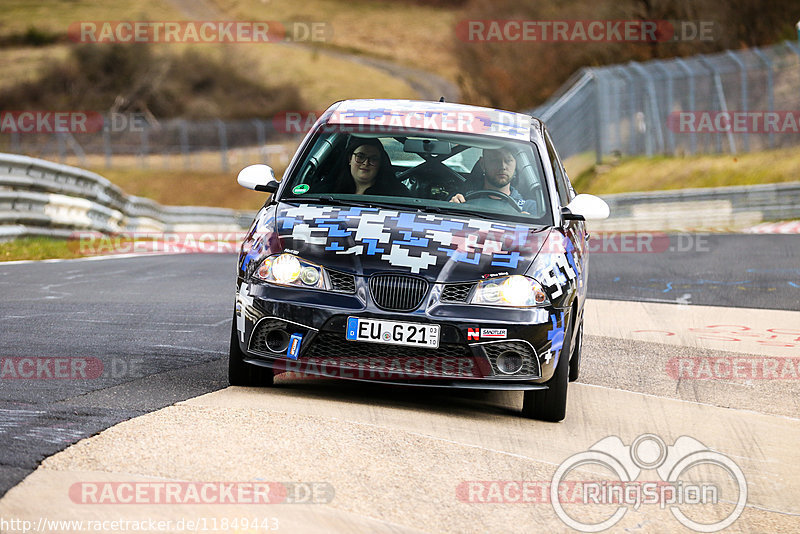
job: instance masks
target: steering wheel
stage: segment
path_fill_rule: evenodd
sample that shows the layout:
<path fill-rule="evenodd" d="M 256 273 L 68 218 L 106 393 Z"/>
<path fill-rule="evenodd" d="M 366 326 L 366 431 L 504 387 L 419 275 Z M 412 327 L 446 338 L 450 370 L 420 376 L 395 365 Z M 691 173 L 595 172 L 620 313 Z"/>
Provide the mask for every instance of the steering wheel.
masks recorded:
<path fill-rule="evenodd" d="M 409 176 L 424 170 L 427 171 L 431 168 L 435 168 L 444 170 L 446 174 L 456 178 L 460 183 L 465 181 L 464 177 L 443 163 L 437 160 L 428 160 L 417 166 L 408 169 L 398 174 L 396 178 L 398 181 L 402 181 Z"/>
<path fill-rule="evenodd" d="M 522 209 L 512 197 L 502 192 L 494 190 L 487 190 L 478 190 L 467 193 L 464 197 L 466 203 L 473 199 L 486 197 L 495 200 L 500 200 L 504 201 L 513 207 L 516 211 L 521 213 Z"/>

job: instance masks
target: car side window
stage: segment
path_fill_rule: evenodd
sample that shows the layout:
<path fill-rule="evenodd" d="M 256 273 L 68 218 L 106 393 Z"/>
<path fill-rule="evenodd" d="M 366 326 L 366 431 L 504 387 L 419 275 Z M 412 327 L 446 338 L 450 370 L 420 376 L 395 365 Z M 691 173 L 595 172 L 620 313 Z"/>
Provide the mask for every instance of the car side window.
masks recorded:
<path fill-rule="evenodd" d="M 555 179 L 556 186 L 561 206 L 566 206 L 570 201 L 573 195 L 573 191 L 559 159 L 550 139 L 549 134 L 546 133 L 545 138 L 548 153 Z"/>

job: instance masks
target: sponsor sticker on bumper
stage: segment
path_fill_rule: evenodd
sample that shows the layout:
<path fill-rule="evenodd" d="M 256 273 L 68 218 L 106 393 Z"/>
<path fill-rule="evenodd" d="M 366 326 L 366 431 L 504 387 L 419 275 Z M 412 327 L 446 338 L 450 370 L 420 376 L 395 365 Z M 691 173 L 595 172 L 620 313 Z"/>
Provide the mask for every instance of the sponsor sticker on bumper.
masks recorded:
<path fill-rule="evenodd" d="M 506 339 L 507 335 L 507 329 L 481 328 L 480 335 L 481 338 Z"/>

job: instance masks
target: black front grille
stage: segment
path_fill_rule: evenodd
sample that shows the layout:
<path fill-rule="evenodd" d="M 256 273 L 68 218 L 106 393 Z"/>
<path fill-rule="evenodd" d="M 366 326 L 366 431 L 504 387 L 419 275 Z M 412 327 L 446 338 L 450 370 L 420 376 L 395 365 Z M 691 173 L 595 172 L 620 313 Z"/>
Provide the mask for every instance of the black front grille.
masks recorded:
<path fill-rule="evenodd" d="M 355 285 L 355 278 L 352 274 L 342 273 L 328 269 L 327 273 L 332 286 L 333 291 L 348 293 L 355 293 L 356 288 Z"/>
<path fill-rule="evenodd" d="M 460 284 L 449 284 L 445 285 L 440 298 L 441 302 L 466 302 L 469 294 L 475 283 L 464 283 Z"/>
<path fill-rule="evenodd" d="M 413 276 L 388 274 L 379 274 L 371 277 L 369 281 L 369 286 L 372 297 L 378 307 L 387 310 L 405 312 L 412 311 L 418 308 L 427 294 L 428 288 L 428 283 L 425 279 Z"/>

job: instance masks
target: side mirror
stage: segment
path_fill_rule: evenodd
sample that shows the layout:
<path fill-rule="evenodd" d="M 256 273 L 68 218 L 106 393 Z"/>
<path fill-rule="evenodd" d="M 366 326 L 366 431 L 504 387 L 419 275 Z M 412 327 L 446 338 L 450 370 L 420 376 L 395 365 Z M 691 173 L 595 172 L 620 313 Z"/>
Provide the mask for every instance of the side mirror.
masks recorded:
<path fill-rule="evenodd" d="M 237 177 L 237 182 L 243 187 L 257 191 L 272 193 L 277 192 L 280 183 L 275 179 L 274 171 L 270 166 L 262 164 L 255 164 L 246 167 L 240 171 Z"/>
<path fill-rule="evenodd" d="M 562 207 L 561 213 L 563 220 L 600 220 L 608 218 L 610 213 L 610 209 L 606 202 L 600 198 L 589 194 L 578 194 L 566 207 Z"/>

